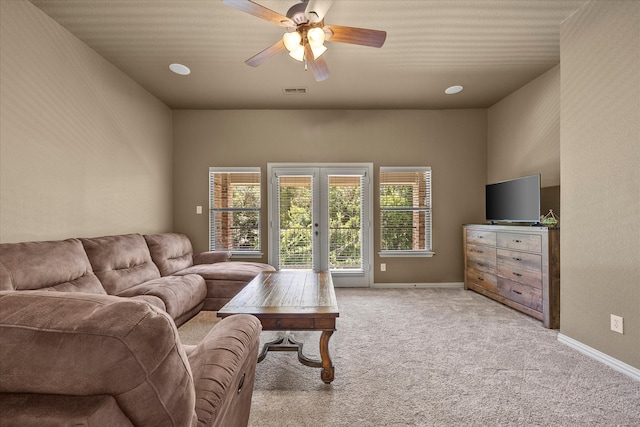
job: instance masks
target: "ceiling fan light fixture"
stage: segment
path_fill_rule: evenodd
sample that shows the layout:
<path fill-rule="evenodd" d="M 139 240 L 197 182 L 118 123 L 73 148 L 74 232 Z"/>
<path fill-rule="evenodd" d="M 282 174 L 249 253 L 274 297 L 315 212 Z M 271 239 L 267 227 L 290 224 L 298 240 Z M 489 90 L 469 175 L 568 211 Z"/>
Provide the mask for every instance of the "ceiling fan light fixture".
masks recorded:
<path fill-rule="evenodd" d="M 323 29 L 319 27 L 315 27 L 307 30 L 307 39 L 313 53 L 315 59 L 319 58 L 327 49 L 324 45 L 325 37 L 325 33 Z"/>
<path fill-rule="evenodd" d="M 311 49 L 313 53 L 315 59 L 319 58 L 327 49 L 327 47 L 323 45 L 315 46 L 311 45 Z"/>
<path fill-rule="evenodd" d="M 288 32 L 283 34 L 283 41 L 285 46 L 289 52 L 293 52 L 302 46 L 300 44 L 302 40 L 301 34 L 296 31 Z"/>
<path fill-rule="evenodd" d="M 304 56 L 305 50 L 303 46 L 299 45 L 297 45 L 299 46 L 295 49 L 289 52 L 289 55 L 296 60 L 301 62 L 304 60 Z"/>
<path fill-rule="evenodd" d="M 315 27 L 308 30 L 307 35 L 308 40 L 311 47 L 315 47 L 322 46 L 325 40 L 325 33 L 323 29 L 319 27 Z"/>

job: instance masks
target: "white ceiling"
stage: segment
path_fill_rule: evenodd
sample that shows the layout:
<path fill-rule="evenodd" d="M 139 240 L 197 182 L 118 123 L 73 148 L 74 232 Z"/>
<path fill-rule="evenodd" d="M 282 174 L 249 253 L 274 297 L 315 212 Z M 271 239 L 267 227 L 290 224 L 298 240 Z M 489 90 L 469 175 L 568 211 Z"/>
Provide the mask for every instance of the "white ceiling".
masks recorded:
<path fill-rule="evenodd" d="M 169 106 L 178 109 L 433 109 L 488 107 L 559 63 L 559 24 L 588 0 L 335 0 L 325 19 L 325 23 L 383 30 L 387 32 L 386 43 L 381 49 L 328 42 L 325 57 L 332 75 L 327 81 L 316 82 L 311 71 L 282 52 L 257 68 L 247 66 L 244 61 L 280 39 L 285 29 L 225 5 L 219 0 L 30 0 L 39 8 Z M 296 0 L 255 0 L 260 4 L 284 15 Z M 193 70 L 190 76 L 178 76 L 169 71 L 168 64 L 181 62 Z M 464 91 L 456 95 L 444 95 L 444 88 L 457 84 L 464 85 Z M 307 94 L 284 94 L 284 88 L 307 88 Z"/>

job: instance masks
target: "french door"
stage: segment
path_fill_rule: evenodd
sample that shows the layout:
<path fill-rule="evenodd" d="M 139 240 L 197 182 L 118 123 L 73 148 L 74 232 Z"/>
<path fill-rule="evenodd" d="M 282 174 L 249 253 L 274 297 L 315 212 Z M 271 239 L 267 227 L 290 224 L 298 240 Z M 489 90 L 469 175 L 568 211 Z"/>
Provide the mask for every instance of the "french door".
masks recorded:
<path fill-rule="evenodd" d="M 371 286 L 372 278 L 370 262 L 372 258 L 371 225 L 371 164 L 324 164 L 318 165 L 294 164 L 268 164 L 268 174 L 270 178 L 269 193 L 269 262 L 279 270 L 306 269 L 317 271 L 330 271 L 335 286 Z"/>

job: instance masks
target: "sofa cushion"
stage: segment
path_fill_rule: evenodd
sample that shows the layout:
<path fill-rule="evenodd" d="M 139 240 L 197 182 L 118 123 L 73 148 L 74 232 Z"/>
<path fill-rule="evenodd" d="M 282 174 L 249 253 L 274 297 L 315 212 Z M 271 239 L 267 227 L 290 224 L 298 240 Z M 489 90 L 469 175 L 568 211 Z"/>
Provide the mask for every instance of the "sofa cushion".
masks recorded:
<path fill-rule="evenodd" d="M 107 293 L 111 295 L 117 295 L 130 288 L 152 279 L 160 278 L 160 273 L 152 260 L 146 243 L 141 234 L 130 234 L 126 235 L 119 235 L 80 239 L 86 252 L 94 272 L 99 279 Z"/>
<path fill-rule="evenodd" d="M 195 423 L 195 393 L 190 367 L 181 345 L 175 325 L 167 313 L 146 303 L 105 295 L 93 295 L 84 293 L 27 291 L 23 292 L 0 292 L 0 393 L 31 393 L 85 396 L 112 395 L 120 409 L 134 425 L 156 425 L 189 426 Z"/>
<path fill-rule="evenodd" d="M 198 274 L 208 281 L 226 281 L 243 282 L 246 284 L 252 280 L 262 271 L 276 271 L 273 267 L 267 264 L 237 261 L 226 262 L 211 264 L 198 264 L 174 273 L 175 275 Z"/>
<path fill-rule="evenodd" d="M 0 244 L 0 290 L 34 290 L 41 289 L 61 291 L 73 291 L 100 294 L 106 294 L 105 290 L 94 273 L 91 265 L 80 240 L 76 238 L 58 241 L 7 243 Z"/>
<path fill-rule="evenodd" d="M 262 271 L 275 271 L 275 268 L 267 264 L 248 262 L 235 261 L 231 262 L 224 262 L 213 264 L 198 264 L 173 274 L 178 275 L 197 273 L 206 279 L 207 295 L 203 307 L 204 310 L 219 310 L 228 302 Z"/>
<path fill-rule="evenodd" d="M 189 267 L 193 264 L 193 251 L 191 241 L 186 235 L 178 233 L 160 233 L 162 234 L 146 235 L 144 236 L 150 252 L 151 257 L 158 268 L 162 276 L 167 276 Z"/>
<path fill-rule="evenodd" d="M 203 303 L 207 291 L 204 279 L 198 275 L 187 275 L 185 276 L 171 276 L 154 279 L 132 287 L 131 287 L 117 295 L 121 297 L 131 297 L 154 296 L 162 300 L 165 306 L 166 311 L 174 320 Z"/>

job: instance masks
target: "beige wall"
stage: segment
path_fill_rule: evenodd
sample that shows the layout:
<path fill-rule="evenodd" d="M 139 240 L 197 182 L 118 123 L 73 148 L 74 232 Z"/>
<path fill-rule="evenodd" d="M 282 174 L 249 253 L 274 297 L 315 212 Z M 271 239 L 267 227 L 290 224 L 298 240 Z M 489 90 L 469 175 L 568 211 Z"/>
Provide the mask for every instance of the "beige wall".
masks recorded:
<path fill-rule="evenodd" d="M 150 232 L 168 230 L 172 227 L 171 197 L 172 113 L 167 107 L 27 1 L 0 1 L 0 207 L 0 242 L 54 239 L 132 232 Z"/>
<path fill-rule="evenodd" d="M 261 110 L 257 111 L 174 111 L 174 229 L 189 234 L 197 250 L 206 250 L 208 246 L 208 170 L 210 166 L 261 166 L 265 175 L 267 162 L 373 162 L 376 176 L 380 166 L 431 166 L 433 183 L 433 244 L 436 255 L 432 258 L 375 258 L 375 283 L 413 283 L 461 282 L 463 278 L 461 236 L 461 224 L 484 220 L 484 197 L 486 145 L 486 110 L 411 111 L 383 110 L 349 111 L 323 111 Z M 374 214 L 374 253 L 379 252 L 378 229 L 378 215 Z M 262 216 L 265 256 L 266 261 L 267 210 Z M 196 216 L 196 205 L 204 206 L 205 214 Z M 382 260 L 387 264 L 387 272 L 379 272 L 379 265 Z M 377 196 L 377 181 L 374 182 L 374 200 Z M 266 191 L 263 187 L 264 200 L 266 205 Z"/>
<path fill-rule="evenodd" d="M 640 1 L 595 1 L 588 4 L 564 22 L 561 28 L 561 133 L 562 217 L 561 250 L 562 254 L 561 333 L 639 369 L 640 367 Z M 625 332 L 622 336 L 610 330 L 610 313 L 623 316 Z"/>
<path fill-rule="evenodd" d="M 487 173 L 488 183 L 541 173 L 541 187 L 560 186 L 560 66 L 558 65 L 505 98 L 488 109 L 488 142 Z"/>

